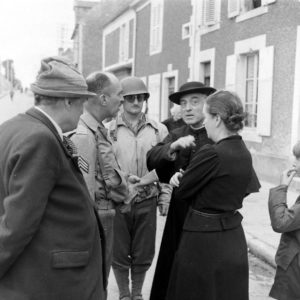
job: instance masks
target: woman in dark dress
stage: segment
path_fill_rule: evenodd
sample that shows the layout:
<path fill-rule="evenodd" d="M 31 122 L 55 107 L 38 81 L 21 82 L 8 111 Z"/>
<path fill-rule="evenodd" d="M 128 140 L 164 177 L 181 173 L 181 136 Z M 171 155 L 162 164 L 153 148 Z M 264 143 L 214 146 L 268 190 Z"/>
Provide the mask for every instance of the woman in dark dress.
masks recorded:
<path fill-rule="evenodd" d="M 258 191 L 260 186 L 252 166 L 251 155 L 237 132 L 242 129 L 244 116 L 242 103 L 236 95 L 227 91 L 219 91 L 208 97 L 203 109 L 205 116 L 204 124 L 209 138 L 213 140 L 216 144 L 203 146 L 196 154 L 184 174 L 176 173 L 170 181 L 176 186 L 180 182 L 179 187 L 175 189 L 175 196 L 174 201 L 186 201 L 189 205 L 189 211 L 186 217 L 179 246 L 175 256 L 169 281 L 166 299 L 171 300 L 248 300 L 248 266 L 247 247 L 243 229 L 241 225 L 242 216 L 237 210 L 241 208 L 244 197 L 250 193 Z"/>

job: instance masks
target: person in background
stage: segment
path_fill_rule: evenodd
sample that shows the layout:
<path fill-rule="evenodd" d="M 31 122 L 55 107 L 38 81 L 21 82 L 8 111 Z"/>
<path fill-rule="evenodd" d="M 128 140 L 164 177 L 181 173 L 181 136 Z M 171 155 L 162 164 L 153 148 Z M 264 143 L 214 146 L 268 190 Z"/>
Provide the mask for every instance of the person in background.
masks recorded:
<path fill-rule="evenodd" d="M 157 203 L 162 216 L 167 214 L 171 191 L 171 187 L 167 185 L 160 186 L 159 184 L 151 183 L 139 188 L 137 196 L 126 211 L 122 211 L 121 207 L 116 209 L 114 249 L 112 266 L 119 289 L 119 297 L 123 300 L 143 300 L 142 289 L 146 273 L 151 265 L 154 256 L 155 248 L 156 222 L 156 213 Z M 142 111 L 144 103 L 148 100 L 149 96 L 148 90 L 142 80 L 136 77 L 128 77 L 121 81 L 124 98 L 123 107 L 124 112 L 109 124 L 109 136 L 113 144 L 113 148 L 119 165 L 122 171 L 135 175 L 141 178 L 142 183 L 146 177 L 150 176 L 146 164 L 146 152 L 156 144 L 164 139 L 168 133 L 167 128 L 162 124 L 148 118 Z M 129 282 L 129 269 L 131 273 L 132 288 L 130 293 Z"/>
<path fill-rule="evenodd" d="M 287 194 L 288 188 L 294 176 L 300 172 L 300 140 L 293 146 L 293 153 L 295 157 L 295 161 L 293 166 L 282 173 L 279 186 L 270 189 L 268 205 L 271 224 L 274 231 L 282 234 L 277 251 L 275 260 L 277 265 L 274 283 L 271 289 L 269 296 L 275 299 L 281 300 L 290 299 L 300 299 L 300 282 L 299 284 L 300 272 L 299 258 L 300 248 L 300 197 L 297 198 L 295 203 L 289 208 L 287 204 Z"/>
<path fill-rule="evenodd" d="M 211 93 L 215 92 L 214 88 L 205 86 L 202 82 L 187 82 L 180 87 L 178 91 L 169 96 L 170 101 L 180 106 L 182 115 L 185 125 L 170 132 L 163 142 L 159 143 L 150 150 L 147 155 L 147 165 L 149 170 L 158 169 L 161 182 L 168 182 L 174 173 L 180 170 L 185 170 L 198 149 L 207 144 L 212 142 L 207 136 L 206 130 L 203 124 L 204 117 L 203 112 L 203 107 L 205 100 Z M 174 256 L 178 246 L 185 217 L 187 212 L 188 206 L 185 202 L 176 202 L 173 200 L 174 194 L 172 194 L 171 201 L 159 254 L 157 266 L 155 272 L 150 299 L 153 300 L 165 299 L 168 283 Z"/>
<path fill-rule="evenodd" d="M 9 92 L 11 101 L 13 101 L 14 97 L 14 88 L 12 87 L 11 86 L 10 93 Z"/>
<path fill-rule="evenodd" d="M 105 235 L 105 255 L 106 277 L 108 279 L 112 261 L 113 241 L 113 232 L 115 212 L 115 206 L 123 203 L 131 196 L 127 185 L 136 183 L 140 179 L 136 176 L 130 176 L 120 171 L 113 152 L 112 145 L 107 136 L 107 131 L 102 122 L 107 118 L 112 118 L 116 116 L 119 110 L 123 98 L 121 85 L 116 76 L 111 73 L 98 71 L 91 74 L 87 77 L 86 81 L 90 92 L 95 93 L 95 96 L 89 97 L 84 107 L 84 113 L 81 115 L 78 126 L 74 135 L 72 135 L 72 139 L 78 150 L 79 160 L 79 165 L 83 174 L 92 198 L 95 202 L 97 209 Z"/>
<path fill-rule="evenodd" d="M 0 298 L 7 300 L 46 300 L 61 299 L 84 300 L 103 300 L 105 281 L 102 259 L 101 226 L 97 218 L 93 203 L 83 177 L 73 153 L 70 141 L 62 134 L 74 130 L 83 111 L 83 104 L 89 96 L 95 95 L 87 91 L 87 86 L 84 78 L 69 62 L 60 57 L 50 57 L 42 60 L 41 67 L 35 82 L 31 86 L 35 99 L 35 107 L 7 121 L 0 126 L 0 235 Z"/>
<path fill-rule="evenodd" d="M 208 136 L 215 144 L 208 144 L 199 149 L 185 171 L 175 173 L 169 182 L 176 187 L 174 193 L 174 201 L 187 203 L 189 207 L 182 230 L 180 242 L 174 259 L 165 300 L 172 300 L 186 299 L 193 300 L 201 299 L 206 300 L 227 300 L 231 299 L 248 300 L 248 265 L 247 246 L 243 229 L 241 224 L 242 216 L 238 211 L 242 206 L 243 200 L 250 193 L 258 191 L 260 186 L 252 165 L 251 155 L 238 132 L 243 128 L 244 115 L 242 102 L 237 95 L 228 91 L 218 91 L 209 96 L 206 100 L 203 108 L 204 118 L 204 124 Z M 159 170 L 156 171 L 159 177 Z"/>
<path fill-rule="evenodd" d="M 182 117 L 181 108 L 180 106 L 175 104 L 170 110 L 171 114 L 171 117 L 161 122 L 167 127 L 167 128 L 169 132 L 177 128 L 179 128 L 185 125 L 186 124 L 183 120 Z"/>

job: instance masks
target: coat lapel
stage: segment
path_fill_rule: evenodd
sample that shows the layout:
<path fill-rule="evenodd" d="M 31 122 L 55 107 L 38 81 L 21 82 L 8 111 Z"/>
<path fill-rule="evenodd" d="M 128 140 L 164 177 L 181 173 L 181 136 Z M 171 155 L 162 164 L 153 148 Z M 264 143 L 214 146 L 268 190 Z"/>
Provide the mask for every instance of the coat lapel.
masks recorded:
<path fill-rule="evenodd" d="M 60 136 L 50 120 L 42 113 L 38 110 L 34 108 L 32 108 L 27 111 L 26 110 L 26 114 L 38 120 L 42 123 L 49 128 L 49 129 L 54 135 L 58 141 L 65 153 L 68 158 L 72 160 L 73 163 L 80 172 L 81 174 L 81 171 L 78 166 L 77 159 L 74 159 L 66 147 L 63 143 Z"/>

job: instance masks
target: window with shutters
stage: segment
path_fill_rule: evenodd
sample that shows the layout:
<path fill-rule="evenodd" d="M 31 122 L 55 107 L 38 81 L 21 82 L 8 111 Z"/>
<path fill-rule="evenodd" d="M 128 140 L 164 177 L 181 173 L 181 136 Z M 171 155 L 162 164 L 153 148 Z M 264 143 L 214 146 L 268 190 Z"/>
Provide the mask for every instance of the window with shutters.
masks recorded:
<path fill-rule="evenodd" d="M 129 22 L 125 22 L 127 23 L 122 24 L 120 28 L 120 37 L 119 58 L 119 62 L 125 62 L 128 60 L 129 54 Z"/>
<path fill-rule="evenodd" d="M 235 91 L 241 98 L 244 104 L 245 111 L 248 115 L 245 121 L 245 126 L 242 132 L 243 137 L 248 141 L 262 142 L 262 136 L 271 136 L 272 120 L 272 104 L 273 82 L 274 46 L 266 46 L 266 35 L 261 35 L 235 42 L 234 50 L 234 54 L 227 56 L 226 65 L 226 89 Z"/>
<path fill-rule="evenodd" d="M 112 71 L 123 66 L 130 69 L 133 63 L 134 42 L 135 36 L 135 13 L 133 10 L 129 10 L 110 23 L 103 29 L 102 42 L 102 60 L 105 71 Z"/>
<path fill-rule="evenodd" d="M 163 120 L 169 117 L 170 117 L 170 110 L 172 106 L 173 108 L 173 102 L 169 101 L 169 95 L 173 93 L 177 90 L 178 86 L 178 70 L 172 70 L 172 68 L 170 68 L 170 70 L 162 74 L 162 92 L 160 104 L 160 120 Z"/>
<path fill-rule="evenodd" d="M 230 18 L 237 17 L 236 22 L 244 21 L 245 20 L 250 18 L 255 17 L 268 12 L 268 10 L 267 6 L 270 4 L 275 2 L 277 0 L 228 0 L 228 17 Z"/>
<path fill-rule="evenodd" d="M 152 55 L 161 52 L 162 46 L 163 21 L 163 0 L 152 0 L 151 3 L 151 15 L 150 36 L 150 55 Z"/>
<path fill-rule="evenodd" d="M 198 62 L 195 66 L 195 72 L 196 76 L 197 74 L 199 75 L 194 78 L 197 80 L 204 83 L 207 86 L 214 86 L 214 82 L 215 64 L 215 48 L 211 48 L 199 52 L 197 60 Z"/>
<path fill-rule="evenodd" d="M 219 29 L 220 23 L 221 1 L 222 0 L 202 0 L 197 3 L 197 14 L 196 18 L 198 21 L 197 23 L 198 27 L 202 29 L 202 33 L 205 33 L 210 31 Z"/>
<path fill-rule="evenodd" d="M 245 127 L 256 128 L 257 126 L 257 114 L 258 92 L 258 57 L 259 59 L 258 53 L 253 53 L 255 54 L 250 54 L 244 55 L 245 63 L 245 72 L 244 95 L 245 111 L 247 114 L 245 121 Z"/>
<path fill-rule="evenodd" d="M 211 62 L 204 62 L 206 63 L 202 63 L 203 67 L 203 75 L 204 79 L 203 82 L 206 86 L 210 86 L 211 78 Z"/>

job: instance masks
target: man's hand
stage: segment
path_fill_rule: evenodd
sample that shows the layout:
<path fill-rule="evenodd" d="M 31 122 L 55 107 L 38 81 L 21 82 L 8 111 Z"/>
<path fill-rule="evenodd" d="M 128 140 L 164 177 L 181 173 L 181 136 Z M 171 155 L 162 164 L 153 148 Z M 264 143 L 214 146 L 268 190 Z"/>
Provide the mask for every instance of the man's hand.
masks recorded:
<path fill-rule="evenodd" d="M 280 183 L 281 184 L 289 186 L 291 182 L 297 171 L 295 167 L 294 167 L 290 169 L 288 169 L 284 171 L 283 172 L 281 176 Z"/>
<path fill-rule="evenodd" d="M 184 172 L 181 168 L 180 171 L 175 173 L 171 178 L 169 183 L 174 187 L 178 187 L 180 183 L 180 181 L 183 175 Z"/>
<path fill-rule="evenodd" d="M 159 208 L 160 215 L 163 216 L 167 216 L 169 207 L 169 204 L 167 203 L 163 203 L 165 204 L 159 204 L 158 208 Z"/>
<path fill-rule="evenodd" d="M 171 152 L 175 152 L 177 150 L 181 149 L 195 146 L 195 138 L 191 135 L 187 135 L 189 136 L 185 136 L 178 139 L 170 145 Z"/>
<path fill-rule="evenodd" d="M 135 184 L 140 182 L 141 179 L 139 179 L 141 178 L 135 175 L 130 175 L 128 178 L 128 182 L 131 184 Z"/>

